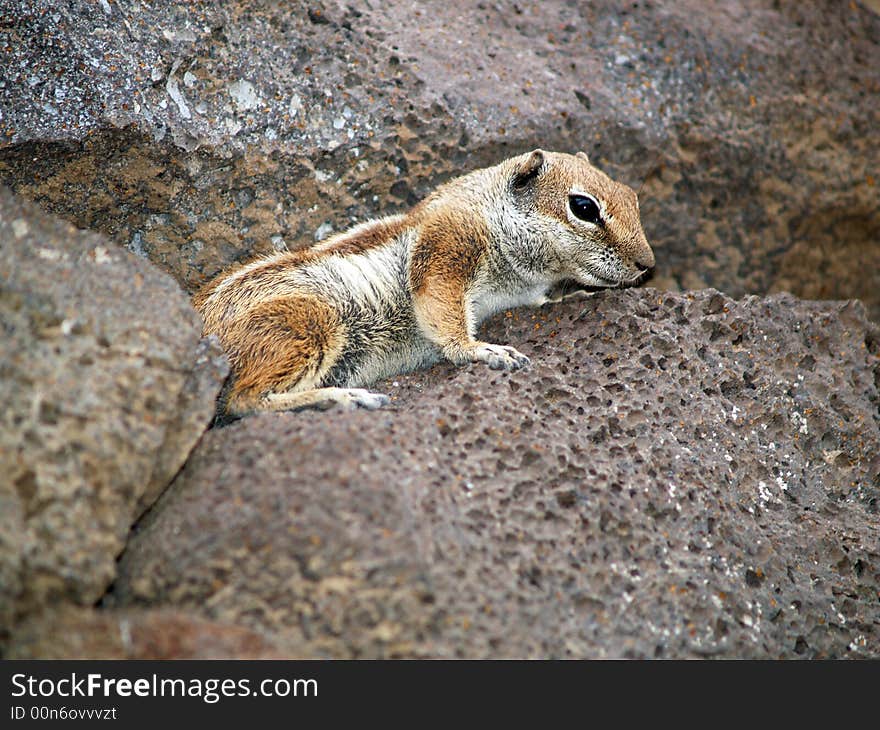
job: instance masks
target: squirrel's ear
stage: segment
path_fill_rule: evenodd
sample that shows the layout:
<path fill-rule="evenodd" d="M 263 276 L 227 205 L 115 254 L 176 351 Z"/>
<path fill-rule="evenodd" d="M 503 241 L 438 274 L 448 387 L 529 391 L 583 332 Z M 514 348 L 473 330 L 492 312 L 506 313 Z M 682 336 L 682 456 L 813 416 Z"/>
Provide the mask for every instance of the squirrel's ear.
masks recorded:
<path fill-rule="evenodd" d="M 526 158 L 515 167 L 512 179 L 512 184 L 515 189 L 521 189 L 526 187 L 537 177 L 544 165 L 545 161 L 545 156 L 543 150 L 537 149 L 529 154 Z"/>
<path fill-rule="evenodd" d="M 590 163 L 589 157 L 588 156 L 585 152 L 581 151 L 577 152 L 576 156 L 582 159 L 588 163 Z"/>

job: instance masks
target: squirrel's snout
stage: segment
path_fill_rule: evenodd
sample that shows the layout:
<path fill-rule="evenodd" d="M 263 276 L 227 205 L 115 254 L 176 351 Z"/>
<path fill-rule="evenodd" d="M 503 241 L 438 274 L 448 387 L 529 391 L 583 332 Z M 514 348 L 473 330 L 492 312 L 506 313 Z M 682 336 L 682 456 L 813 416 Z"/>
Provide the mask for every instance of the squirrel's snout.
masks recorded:
<path fill-rule="evenodd" d="M 643 272 L 647 271 L 655 266 L 655 257 L 653 252 L 649 245 L 645 243 L 643 250 L 633 258 L 633 263 L 636 268 Z"/>

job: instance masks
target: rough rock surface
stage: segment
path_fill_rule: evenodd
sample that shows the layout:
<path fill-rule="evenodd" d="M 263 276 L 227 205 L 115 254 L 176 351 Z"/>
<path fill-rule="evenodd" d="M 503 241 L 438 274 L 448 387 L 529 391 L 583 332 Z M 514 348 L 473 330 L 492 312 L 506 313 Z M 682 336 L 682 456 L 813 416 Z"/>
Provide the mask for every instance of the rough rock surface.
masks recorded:
<path fill-rule="evenodd" d="M 168 607 L 268 632 L 300 648 L 297 656 L 640 657 L 880 657 L 880 395 L 880 342 L 860 303 L 810 303 L 785 295 L 735 301 L 711 289 L 684 295 L 647 289 L 602 293 L 589 301 L 507 313 L 486 327 L 490 340 L 515 345 L 534 359 L 531 369 L 514 374 L 442 365 L 378 385 L 393 396 L 392 407 L 376 412 L 273 414 L 251 417 L 207 433 L 180 475 L 138 527 L 123 557 L 108 605 Z"/>
<path fill-rule="evenodd" d="M 584 309 L 573 304 L 499 319 L 489 330 L 536 356 L 533 370 L 511 376 L 442 366 L 389 383 L 397 408 L 375 413 L 286 414 L 248 419 L 209 434 L 166 497 L 138 529 L 107 607 L 31 615 L 49 602 L 92 604 L 109 584 L 128 528 L 176 473 L 207 421 L 224 366 L 210 343 L 197 344 L 198 323 L 177 286 L 109 241 L 150 260 L 190 291 L 230 261 L 307 244 L 355 221 L 408 207 L 445 178 L 535 147 L 585 151 L 609 173 L 641 189 L 644 224 L 658 256 L 657 287 L 672 290 L 715 286 L 734 296 L 786 290 L 811 298 L 864 299 L 870 316 L 880 321 L 880 219 L 876 174 L 880 157 L 880 18 L 877 3 L 740 1 L 444 3 L 376 2 L 190 2 L 0 0 L 0 184 L 102 237 L 77 233 L 0 191 L 0 392 L 6 405 L 0 452 L 0 647 L 11 622 L 26 614 L 9 647 L 16 656 L 166 656 L 262 655 L 267 645 L 295 656 L 878 656 L 878 528 L 877 337 L 858 304 L 807 304 L 788 297 L 734 301 L 716 293 L 609 292 Z M 145 633 L 130 644 L 116 628 L 129 623 Z M 170 606 L 184 610 L 138 612 L 127 604 Z"/>
<path fill-rule="evenodd" d="M 449 176 L 531 148 L 585 149 L 607 171 L 642 190 L 644 223 L 658 254 L 657 286 L 668 289 L 715 287 L 734 295 L 786 290 L 808 298 L 863 298 L 874 318 L 880 318 L 880 216 L 878 212 L 880 19 L 876 3 L 738 1 L 445 3 L 376 2 L 116 2 L 0 0 L 0 180 L 85 228 L 96 228 L 172 273 L 189 291 L 232 259 L 302 244 L 367 217 L 404 208 Z"/>
<path fill-rule="evenodd" d="M 115 560 L 123 547 L 131 525 L 168 485 L 213 416 L 215 398 L 227 370 L 226 361 L 213 341 L 200 341 L 200 321 L 174 280 L 96 233 L 81 232 L 0 188 L 0 400 L 4 404 L 0 418 L 0 645 L 13 619 L 46 605 L 68 602 L 90 605 L 100 598 L 115 577 Z"/>
<path fill-rule="evenodd" d="M 67 606 L 59 610 L 33 615 L 16 627 L 15 637 L 5 655 L 6 659 L 87 659 L 92 658 L 154 660 L 177 659 L 278 659 L 285 657 L 279 650 L 281 642 L 242 627 L 226 625 L 167 610 L 111 612 L 85 608 Z"/>

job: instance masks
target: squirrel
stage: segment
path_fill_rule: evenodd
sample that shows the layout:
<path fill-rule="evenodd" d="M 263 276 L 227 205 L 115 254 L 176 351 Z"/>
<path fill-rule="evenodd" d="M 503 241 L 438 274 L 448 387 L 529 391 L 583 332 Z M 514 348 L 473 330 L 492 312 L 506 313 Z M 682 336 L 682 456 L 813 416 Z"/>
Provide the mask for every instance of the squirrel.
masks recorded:
<path fill-rule="evenodd" d="M 217 335 L 230 360 L 231 374 L 219 411 L 235 418 L 254 412 L 327 408 L 335 404 L 373 409 L 389 403 L 388 396 L 363 389 L 383 377 L 428 366 L 444 358 L 455 364 L 482 362 L 494 369 L 515 370 L 529 364 L 529 359 L 513 347 L 475 340 L 477 324 L 497 311 L 524 305 L 536 306 L 590 290 L 639 284 L 656 261 L 643 231 L 636 192 L 592 166 L 585 152 L 574 155 L 537 149 L 446 182 L 407 213 L 370 220 L 305 249 L 268 255 L 222 272 L 193 295 L 193 304 L 204 319 L 204 335 Z"/>

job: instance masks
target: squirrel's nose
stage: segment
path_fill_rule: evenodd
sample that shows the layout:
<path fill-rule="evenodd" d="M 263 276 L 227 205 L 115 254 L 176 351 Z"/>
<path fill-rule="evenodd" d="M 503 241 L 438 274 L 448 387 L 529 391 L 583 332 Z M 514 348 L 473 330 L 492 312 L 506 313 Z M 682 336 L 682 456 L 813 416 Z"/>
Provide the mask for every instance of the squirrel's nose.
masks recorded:
<path fill-rule="evenodd" d="M 655 263 L 655 258 L 652 250 L 649 245 L 645 245 L 644 250 L 634 257 L 633 262 L 634 266 L 641 272 L 644 272 L 654 267 Z"/>

